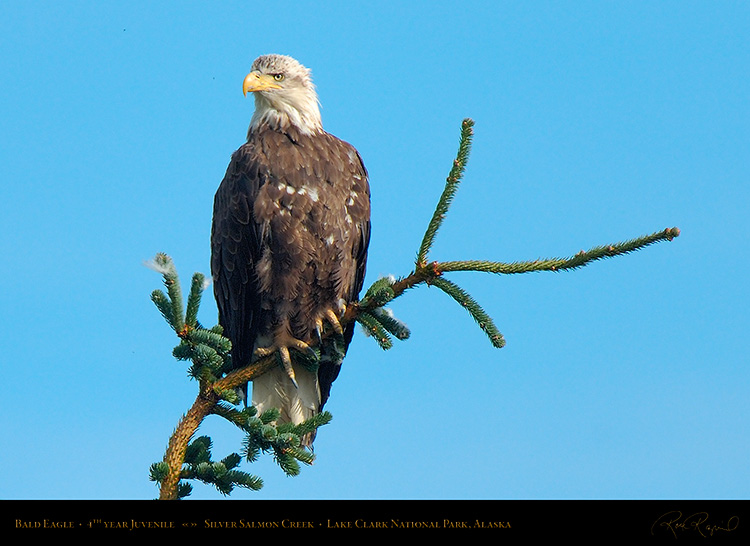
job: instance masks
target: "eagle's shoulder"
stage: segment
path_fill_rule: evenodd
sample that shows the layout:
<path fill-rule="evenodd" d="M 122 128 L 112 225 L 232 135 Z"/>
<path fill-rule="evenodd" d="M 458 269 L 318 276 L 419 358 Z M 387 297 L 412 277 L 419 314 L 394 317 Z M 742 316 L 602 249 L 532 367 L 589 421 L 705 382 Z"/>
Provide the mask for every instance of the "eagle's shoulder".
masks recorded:
<path fill-rule="evenodd" d="M 328 133 L 322 132 L 320 140 L 321 144 L 329 151 L 329 154 L 339 160 L 344 168 L 343 170 L 355 175 L 359 175 L 365 178 L 367 177 L 367 171 L 360 155 L 356 148 L 348 142 Z"/>
<path fill-rule="evenodd" d="M 369 222 L 370 212 L 370 189 L 368 172 L 358 151 L 353 145 L 329 133 L 322 133 L 316 144 L 324 149 L 323 153 L 329 169 L 326 180 L 334 179 L 341 186 L 341 190 L 346 192 L 347 211 L 356 222 L 361 223 Z"/>

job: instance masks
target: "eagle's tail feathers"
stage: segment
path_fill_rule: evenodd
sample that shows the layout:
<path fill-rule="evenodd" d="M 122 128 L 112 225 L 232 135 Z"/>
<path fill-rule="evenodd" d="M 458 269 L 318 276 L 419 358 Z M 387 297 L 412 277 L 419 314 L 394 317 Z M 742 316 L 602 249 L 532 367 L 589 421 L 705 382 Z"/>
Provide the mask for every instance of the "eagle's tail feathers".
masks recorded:
<path fill-rule="evenodd" d="M 289 422 L 296 424 L 300 424 L 316 415 L 319 411 L 320 403 L 320 392 L 317 374 L 297 365 L 292 369 L 296 378 L 295 385 L 287 372 L 279 367 L 271 370 L 253 380 L 252 393 L 252 404 L 261 413 L 271 408 L 277 408 L 281 411 L 277 424 Z M 313 438 L 302 438 L 303 444 L 309 447 Z"/>

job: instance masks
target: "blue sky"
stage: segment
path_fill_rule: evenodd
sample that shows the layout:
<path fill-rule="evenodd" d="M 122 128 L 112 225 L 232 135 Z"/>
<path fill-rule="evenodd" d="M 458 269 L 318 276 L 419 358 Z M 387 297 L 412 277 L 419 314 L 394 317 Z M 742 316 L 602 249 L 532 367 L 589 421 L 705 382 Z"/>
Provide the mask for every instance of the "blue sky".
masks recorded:
<path fill-rule="evenodd" d="M 422 287 L 393 302 L 392 309 L 412 329 L 412 338 L 385 353 L 361 334 L 356 336 L 327 408 L 335 419 L 319 432 L 316 464 L 288 479 L 268 459 L 245 468 L 266 480 L 262 492 L 236 491 L 232 499 L 572 499 L 747 498 L 750 487 L 748 316 L 750 125 L 750 8 L 741 2 L 337 2 L 9 2 L 4 3 L 0 29 L 2 87 L 0 144 L 1 349 L 4 393 L 0 400 L 1 451 L 0 499 L 151 499 L 159 494 L 148 478 L 148 465 L 161 459 L 168 437 L 195 397 L 196 385 L 170 354 L 176 340 L 148 297 L 162 279 L 142 264 L 160 250 L 173 256 L 184 281 L 195 271 L 208 272 L 212 198 L 233 150 L 242 144 L 254 103 L 241 94 L 241 83 L 256 55 L 273 52 L 290 54 L 314 70 L 326 130 L 356 145 L 372 175 L 373 229 L 367 284 L 386 274 L 407 275 L 455 153 L 461 119 L 474 118 L 476 137 L 466 176 L 430 256 L 435 260 L 486 259 L 509 261 L 558 256 L 679 225 L 681 238 L 568 273 L 494 277 L 471 272 L 449 276 L 479 299 L 508 340 L 505 349 L 494 349 L 464 311 L 438 290 Z M 212 436 L 217 459 L 240 449 L 240 433 L 216 417 L 198 431 Z M 205 325 L 217 322 L 214 299 L 207 295 L 199 317 Z M 216 491 L 197 483 L 192 498 L 222 498 Z"/>

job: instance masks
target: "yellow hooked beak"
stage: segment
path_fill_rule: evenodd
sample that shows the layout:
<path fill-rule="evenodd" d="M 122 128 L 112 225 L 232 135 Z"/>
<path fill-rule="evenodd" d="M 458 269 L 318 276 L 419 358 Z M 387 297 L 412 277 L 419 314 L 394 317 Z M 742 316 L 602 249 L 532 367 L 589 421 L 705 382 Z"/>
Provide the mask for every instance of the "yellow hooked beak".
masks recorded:
<path fill-rule="evenodd" d="M 248 92 L 255 92 L 273 89 L 279 89 L 282 87 L 276 83 L 271 75 L 262 74 L 257 71 L 251 71 L 246 77 L 243 82 L 243 95 L 247 95 Z"/>

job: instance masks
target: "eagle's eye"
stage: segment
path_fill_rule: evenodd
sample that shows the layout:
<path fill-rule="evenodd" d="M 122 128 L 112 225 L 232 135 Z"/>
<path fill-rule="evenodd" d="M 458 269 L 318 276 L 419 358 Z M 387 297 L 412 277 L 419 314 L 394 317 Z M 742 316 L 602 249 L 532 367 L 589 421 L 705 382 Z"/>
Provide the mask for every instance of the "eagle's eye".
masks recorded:
<path fill-rule="evenodd" d="M 284 75 L 282 74 L 276 74 L 273 76 L 275 81 L 280 82 L 284 80 Z"/>

